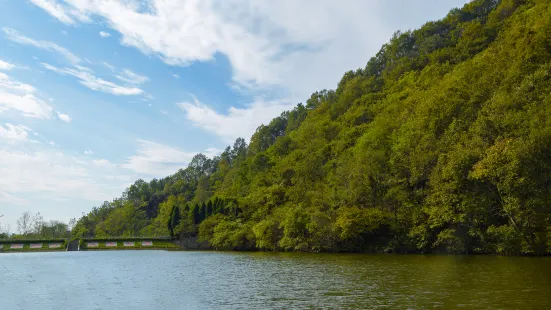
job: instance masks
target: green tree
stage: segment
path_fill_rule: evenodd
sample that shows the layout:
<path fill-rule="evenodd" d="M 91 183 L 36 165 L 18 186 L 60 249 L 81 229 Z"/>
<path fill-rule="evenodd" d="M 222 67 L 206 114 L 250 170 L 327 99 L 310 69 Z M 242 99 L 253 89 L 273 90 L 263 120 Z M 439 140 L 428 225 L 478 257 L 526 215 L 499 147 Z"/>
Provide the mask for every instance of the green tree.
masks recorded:
<path fill-rule="evenodd" d="M 206 205 L 206 217 L 208 217 L 212 215 L 213 215 L 213 202 L 210 200 L 209 200 Z"/>
<path fill-rule="evenodd" d="M 175 206 L 172 210 L 171 219 L 170 217 L 170 222 L 169 226 L 171 234 L 171 237 L 174 238 L 176 237 L 175 231 L 176 227 L 180 224 L 181 218 L 180 210 L 178 206 Z"/>

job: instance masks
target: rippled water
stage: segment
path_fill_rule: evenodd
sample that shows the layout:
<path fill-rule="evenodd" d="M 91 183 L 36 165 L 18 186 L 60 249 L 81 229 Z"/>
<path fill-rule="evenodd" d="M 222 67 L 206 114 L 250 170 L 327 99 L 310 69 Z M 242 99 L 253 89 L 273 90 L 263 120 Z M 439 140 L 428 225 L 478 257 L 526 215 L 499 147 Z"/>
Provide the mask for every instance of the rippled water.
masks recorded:
<path fill-rule="evenodd" d="M 468 256 L 385 255 L 201 252 L 134 251 L 98 252 L 26 253 L 0 254 L 0 309 L 295 309 L 376 308 L 419 309 L 434 308 L 551 309 L 551 258 Z"/>

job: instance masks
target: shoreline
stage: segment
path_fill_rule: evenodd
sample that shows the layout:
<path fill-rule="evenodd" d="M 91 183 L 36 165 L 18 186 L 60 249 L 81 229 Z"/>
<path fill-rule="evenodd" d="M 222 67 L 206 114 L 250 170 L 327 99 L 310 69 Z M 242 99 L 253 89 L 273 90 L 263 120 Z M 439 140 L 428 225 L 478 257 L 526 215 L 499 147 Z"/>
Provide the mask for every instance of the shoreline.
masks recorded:
<path fill-rule="evenodd" d="M 467 257 L 509 257 L 538 258 L 551 257 L 551 255 L 532 255 L 528 254 L 514 255 L 502 255 L 490 253 L 472 253 L 468 254 L 456 253 L 436 253 L 422 252 L 400 253 L 374 252 L 322 252 L 278 251 L 246 250 L 227 250 L 205 249 L 187 249 L 179 246 L 177 247 L 127 247 L 125 248 L 121 247 L 105 248 L 81 249 L 77 251 L 68 251 L 65 249 L 26 249 L 0 250 L 0 254 L 19 253 L 75 252 L 89 252 L 112 251 L 145 251 L 149 250 L 154 251 L 192 252 L 207 252 L 230 253 L 237 253 L 250 254 L 254 253 L 275 254 L 304 254 L 341 255 L 377 255 L 400 256 L 444 256 Z"/>

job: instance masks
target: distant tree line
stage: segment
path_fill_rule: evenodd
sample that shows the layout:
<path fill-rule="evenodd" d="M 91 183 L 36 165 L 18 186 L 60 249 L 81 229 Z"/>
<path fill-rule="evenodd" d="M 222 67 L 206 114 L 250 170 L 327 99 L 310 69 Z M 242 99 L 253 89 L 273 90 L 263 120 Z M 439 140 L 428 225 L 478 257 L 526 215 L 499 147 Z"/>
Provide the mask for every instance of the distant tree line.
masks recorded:
<path fill-rule="evenodd" d="M 72 219 L 67 223 L 55 220 L 45 221 L 42 215 L 39 212 L 33 215 L 28 211 L 24 211 L 21 216 L 17 220 L 17 233 L 11 233 L 9 230 L 0 228 L 0 239 L 47 239 L 66 238 L 70 238 L 71 234 L 71 230 L 76 224 L 76 219 Z"/>

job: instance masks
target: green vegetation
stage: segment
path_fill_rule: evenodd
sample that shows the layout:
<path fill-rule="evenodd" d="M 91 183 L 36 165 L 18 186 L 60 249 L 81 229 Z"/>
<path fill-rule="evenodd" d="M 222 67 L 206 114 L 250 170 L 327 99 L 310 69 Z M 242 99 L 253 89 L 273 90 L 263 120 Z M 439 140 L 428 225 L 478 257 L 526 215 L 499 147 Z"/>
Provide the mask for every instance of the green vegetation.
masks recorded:
<path fill-rule="evenodd" d="M 174 238 L 176 234 L 176 229 L 180 223 L 181 219 L 181 213 L 178 207 L 173 205 L 172 209 L 168 224 L 168 229 L 171 237 Z"/>
<path fill-rule="evenodd" d="M 148 235 L 196 236 L 218 249 L 251 249 L 297 251 L 365 251 L 523 254 L 542 255 L 551 251 L 551 2 L 542 0 L 473 0 L 460 9 L 453 9 L 443 20 L 427 23 L 417 31 L 397 32 L 363 68 L 345 73 L 336 89 L 315 92 L 307 101 L 258 128 L 248 144 L 241 138 L 219 156 L 210 159 L 201 154 L 195 156 L 187 167 L 166 178 L 135 182 L 119 198 L 95 208 L 80 219 L 73 230 L 75 236 L 94 237 Z"/>

